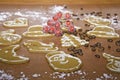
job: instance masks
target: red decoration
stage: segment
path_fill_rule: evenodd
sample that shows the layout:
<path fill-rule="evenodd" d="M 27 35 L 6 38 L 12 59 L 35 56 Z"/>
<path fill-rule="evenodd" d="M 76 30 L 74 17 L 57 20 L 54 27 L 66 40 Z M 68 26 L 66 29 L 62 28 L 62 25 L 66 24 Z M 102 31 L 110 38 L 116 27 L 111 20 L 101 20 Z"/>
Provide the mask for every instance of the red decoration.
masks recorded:
<path fill-rule="evenodd" d="M 70 19 L 71 17 L 70 13 L 66 13 L 65 16 L 66 19 Z"/>
<path fill-rule="evenodd" d="M 58 12 L 57 15 L 60 19 L 62 16 L 62 12 Z"/>
<path fill-rule="evenodd" d="M 68 13 L 63 14 L 64 13 L 60 12 L 57 13 L 52 17 L 53 18 L 47 21 L 47 26 L 44 26 L 43 31 L 47 33 L 55 34 L 57 36 L 61 36 L 63 34 L 62 31 L 61 27 L 63 27 L 67 26 L 68 28 L 69 33 L 70 32 L 74 32 L 75 30 L 73 23 L 71 20 L 71 15 L 72 14 Z M 61 21 L 62 21 L 62 22 L 61 23 Z"/>

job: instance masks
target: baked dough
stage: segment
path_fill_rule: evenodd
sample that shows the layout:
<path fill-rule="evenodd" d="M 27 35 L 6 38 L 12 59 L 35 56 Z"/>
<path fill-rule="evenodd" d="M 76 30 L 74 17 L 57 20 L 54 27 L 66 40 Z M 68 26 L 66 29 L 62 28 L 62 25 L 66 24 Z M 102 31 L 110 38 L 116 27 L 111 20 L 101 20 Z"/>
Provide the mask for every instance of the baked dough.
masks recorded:
<path fill-rule="evenodd" d="M 95 35 L 96 37 L 105 38 L 119 38 L 119 34 L 117 34 L 113 28 L 106 26 L 96 26 L 98 27 L 93 27 L 95 28 L 91 31 L 88 31 L 87 34 L 90 35 Z"/>
<path fill-rule="evenodd" d="M 0 61 L 4 63 L 13 64 L 18 64 L 25 63 L 29 61 L 29 58 L 21 56 L 18 56 L 15 51 L 19 49 L 20 47 L 20 45 L 11 45 L 2 49 L 0 49 Z"/>
<path fill-rule="evenodd" d="M 20 42 L 22 38 L 20 35 L 16 34 L 13 34 L 16 32 L 12 29 L 10 29 L 6 31 L 0 31 L 0 45 L 8 45 L 15 44 Z"/>
<path fill-rule="evenodd" d="M 50 37 L 55 35 L 52 34 L 44 33 L 43 31 L 43 27 L 40 25 L 32 25 L 34 26 L 30 26 L 27 31 L 23 33 L 23 36 L 26 37 Z"/>
<path fill-rule="evenodd" d="M 55 51 L 57 52 L 53 52 L 46 54 L 46 59 L 47 59 L 49 64 L 55 71 L 62 72 L 70 72 L 80 69 L 81 65 L 82 67 L 82 62 L 79 58 L 71 56 L 71 55 L 64 53 L 66 52 L 60 51 Z"/>
<path fill-rule="evenodd" d="M 96 16 L 92 15 L 86 15 L 84 19 L 83 20 L 91 24 L 96 26 L 100 25 L 104 25 L 109 26 L 111 23 L 112 22 L 108 19 L 104 19 L 101 17 Z"/>
<path fill-rule="evenodd" d="M 103 57 L 106 58 L 109 63 L 106 65 L 107 69 L 109 69 L 111 71 L 120 73 L 120 57 L 116 57 L 106 53 L 103 53 Z"/>
<path fill-rule="evenodd" d="M 29 40 L 25 42 L 24 43 L 24 44 L 27 48 L 29 52 L 44 52 L 47 53 L 45 52 L 57 51 L 58 49 L 58 47 L 55 47 L 54 43 L 50 43 L 48 44 L 35 40 Z"/>
<path fill-rule="evenodd" d="M 3 23 L 4 26 L 10 28 L 12 28 L 17 27 L 15 28 L 20 27 L 27 27 L 28 25 L 28 20 L 25 18 L 17 18 L 12 21 L 7 21 Z"/>
<path fill-rule="evenodd" d="M 78 37 L 71 34 L 69 34 L 65 33 L 62 37 L 61 39 L 62 47 L 71 47 L 69 46 L 80 47 L 82 45 L 83 45 L 90 43 L 84 40 L 82 40 Z"/>

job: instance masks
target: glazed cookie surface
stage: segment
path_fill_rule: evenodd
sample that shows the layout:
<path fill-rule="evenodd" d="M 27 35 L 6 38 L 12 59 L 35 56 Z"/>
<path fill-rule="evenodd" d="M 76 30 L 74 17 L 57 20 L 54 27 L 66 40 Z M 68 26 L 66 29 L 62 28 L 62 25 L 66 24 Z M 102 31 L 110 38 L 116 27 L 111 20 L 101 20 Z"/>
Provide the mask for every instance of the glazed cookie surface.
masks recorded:
<path fill-rule="evenodd" d="M 28 20 L 25 18 L 17 18 L 12 21 L 7 21 L 3 23 L 4 26 L 10 28 L 12 28 L 17 27 L 15 28 L 20 27 L 27 27 L 28 25 Z"/>
<path fill-rule="evenodd" d="M 25 63 L 29 61 L 29 58 L 21 56 L 18 56 L 15 51 L 19 49 L 20 47 L 20 45 L 10 45 L 10 46 L 0 49 L 0 61 L 4 63 L 11 64 L 18 64 Z"/>
<path fill-rule="evenodd" d="M 15 44 L 20 42 L 22 38 L 20 35 L 16 34 L 13 34 L 16 32 L 12 29 L 8 29 L 10 30 L 2 31 L 0 33 L 0 45 L 8 45 Z"/>
<path fill-rule="evenodd" d="M 23 36 L 28 37 L 50 37 L 54 35 L 52 34 L 44 33 L 43 31 L 43 27 L 40 25 L 32 25 L 34 26 L 30 26 L 27 31 L 23 33 Z"/>
<path fill-rule="evenodd" d="M 119 38 L 119 34 L 116 33 L 114 29 L 114 28 L 106 26 L 96 26 L 98 27 L 93 27 L 95 28 L 91 31 L 88 31 L 87 34 L 89 35 L 93 35 L 97 37 L 104 38 Z"/>
<path fill-rule="evenodd" d="M 82 62 L 79 58 L 71 56 L 71 55 L 64 53 L 66 52 L 61 51 L 57 51 L 53 53 L 52 52 L 47 54 L 46 55 L 47 61 L 48 59 L 49 64 L 55 71 L 62 72 L 70 72 L 80 69 L 80 68 L 82 64 Z"/>
<path fill-rule="evenodd" d="M 106 66 L 108 70 L 109 69 L 111 71 L 120 73 L 120 57 L 116 57 L 106 53 L 103 53 L 103 57 L 107 59 L 108 62 Z"/>
<path fill-rule="evenodd" d="M 84 19 L 83 20 L 91 24 L 96 26 L 100 25 L 104 25 L 108 26 L 112 23 L 111 22 L 109 19 L 104 19 L 104 18 L 92 15 L 86 15 Z"/>
<path fill-rule="evenodd" d="M 58 50 L 58 47 L 55 47 L 54 43 L 50 43 L 48 44 L 35 40 L 29 40 L 25 42 L 24 43 L 24 44 L 27 48 L 29 52 L 47 52 L 54 51 Z"/>
<path fill-rule="evenodd" d="M 78 47 L 82 45 L 83 45 L 90 43 L 84 40 L 82 40 L 78 37 L 71 34 L 67 34 L 65 33 L 62 37 L 61 39 L 62 47 L 70 47 L 71 46 Z"/>

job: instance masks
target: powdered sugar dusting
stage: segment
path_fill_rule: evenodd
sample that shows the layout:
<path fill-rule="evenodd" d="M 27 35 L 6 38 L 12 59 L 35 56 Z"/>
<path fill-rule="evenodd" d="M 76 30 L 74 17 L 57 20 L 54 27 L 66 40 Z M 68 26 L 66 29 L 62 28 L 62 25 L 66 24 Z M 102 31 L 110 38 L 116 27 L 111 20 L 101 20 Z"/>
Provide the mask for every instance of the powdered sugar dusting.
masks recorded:
<path fill-rule="evenodd" d="M 14 78 L 15 77 L 5 72 L 3 71 L 5 70 L 0 70 L 0 80 L 13 80 Z"/>
<path fill-rule="evenodd" d="M 9 12 L 1 12 L 0 15 L 0 21 L 3 21 L 7 19 L 7 18 L 12 16 L 13 15 Z"/>
<path fill-rule="evenodd" d="M 49 12 L 54 14 L 58 12 L 67 13 L 68 13 L 72 14 L 73 12 L 64 8 L 64 6 L 58 6 L 54 5 L 56 6 L 50 7 L 50 11 Z"/>

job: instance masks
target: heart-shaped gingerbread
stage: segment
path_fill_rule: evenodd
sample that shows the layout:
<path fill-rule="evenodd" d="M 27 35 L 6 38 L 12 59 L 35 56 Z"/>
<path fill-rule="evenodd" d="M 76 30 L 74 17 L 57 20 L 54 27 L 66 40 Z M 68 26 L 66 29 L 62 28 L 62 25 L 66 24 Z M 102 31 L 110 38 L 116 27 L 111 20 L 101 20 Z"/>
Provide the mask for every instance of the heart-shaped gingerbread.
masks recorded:
<path fill-rule="evenodd" d="M 0 34 L 0 45 L 8 45 L 15 44 L 20 42 L 22 38 L 20 35 L 16 34 L 13 34 L 16 32 L 12 29 L 5 31 L 1 31 Z"/>
<path fill-rule="evenodd" d="M 12 28 L 17 27 L 15 28 L 20 27 L 27 27 L 28 25 L 28 20 L 25 18 L 17 18 L 12 21 L 7 21 L 3 23 L 3 26 L 10 28 Z"/>

